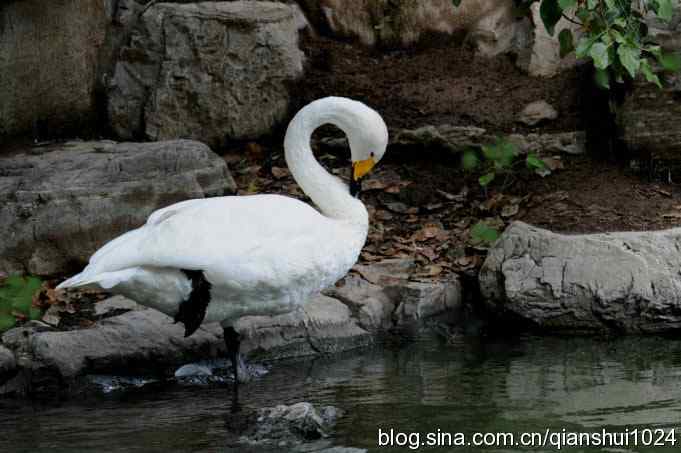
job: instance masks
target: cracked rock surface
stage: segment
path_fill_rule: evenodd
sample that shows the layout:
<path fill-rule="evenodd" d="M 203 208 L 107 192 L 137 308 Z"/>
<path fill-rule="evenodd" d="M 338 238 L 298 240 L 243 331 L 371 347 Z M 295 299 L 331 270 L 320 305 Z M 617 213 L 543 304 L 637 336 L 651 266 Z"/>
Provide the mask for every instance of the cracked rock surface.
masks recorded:
<path fill-rule="evenodd" d="M 681 324 L 681 228 L 662 231 L 567 235 L 559 234 L 515 221 L 503 234 L 491 250 L 480 272 L 480 287 L 487 306 L 499 318 L 528 323 L 550 332 L 590 332 L 603 331 L 659 333 L 679 330 Z"/>
<path fill-rule="evenodd" d="M 108 88 L 108 109 L 112 128 L 118 136 L 127 139 L 142 137 L 153 140 L 187 137 L 203 141 L 214 147 L 225 145 L 228 141 L 254 138 L 268 133 L 286 118 L 289 105 L 288 85 L 303 74 L 303 55 L 299 48 L 295 10 L 283 3 L 236 1 L 232 2 L 159 3 L 152 6 L 142 15 L 132 32 L 128 44 L 122 48 Z"/>
<path fill-rule="evenodd" d="M 153 211 L 182 200 L 224 195 L 235 191 L 235 185 L 224 160 L 201 143 L 185 139 L 153 143 L 118 143 L 110 141 L 82 142 L 76 141 L 35 148 L 0 158 L 0 236 L 0 268 L 9 273 L 26 273 L 42 276 L 62 274 L 79 267 L 104 243 L 125 232 L 142 225 Z"/>

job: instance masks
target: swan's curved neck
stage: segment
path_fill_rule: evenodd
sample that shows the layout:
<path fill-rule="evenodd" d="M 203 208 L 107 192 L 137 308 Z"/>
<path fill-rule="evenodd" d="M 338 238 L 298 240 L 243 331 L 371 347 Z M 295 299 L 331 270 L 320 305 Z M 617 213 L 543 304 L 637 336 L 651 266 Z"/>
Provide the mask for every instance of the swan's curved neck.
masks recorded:
<path fill-rule="evenodd" d="M 340 220 L 344 220 L 368 225 L 368 213 L 363 203 L 349 194 L 349 187 L 338 178 L 328 173 L 317 161 L 312 152 L 310 144 L 312 133 L 320 126 L 326 124 L 336 125 L 348 135 L 357 127 L 355 115 L 350 111 L 334 104 L 314 103 L 300 110 L 289 125 L 284 142 L 285 156 L 289 170 L 306 195 L 310 197 L 316 206 L 328 217 Z"/>

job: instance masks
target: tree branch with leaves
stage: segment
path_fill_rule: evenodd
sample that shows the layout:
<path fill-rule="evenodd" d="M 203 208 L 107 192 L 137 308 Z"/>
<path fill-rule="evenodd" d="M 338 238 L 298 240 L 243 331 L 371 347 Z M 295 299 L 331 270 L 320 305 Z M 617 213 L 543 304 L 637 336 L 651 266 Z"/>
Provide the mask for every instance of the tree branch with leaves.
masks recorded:
<path fill-rule="evenodd" d="M 561 58 L 573 52 L 577 58 L 592 59 L 595 69 L 595 79 L 598 85 L 604 88 L 610 88 L 612 82 L 623 83 L 627 80 L 632 80 L 641 75 L 648 81 L 661 87 L 661 83 L 654 66 L 658 66 L 663 70 L 678 72 L 681 68 L 681 56 L 676 53 L 666 53 L 648 33 L 647 17 L 651 12 L 664 22 L 672 22 L 675 0 L 515 0 L 518 7 L 528 8 L 533 3 L 540 2 L 540 16 L 547 31 L 551 36 L 555 35 L 556 27 L 561 19 L 566 19 L 571 23 L 578 26 L 579 37 L 575 37 L 570 28 L 563 28 L 558 34 Z M 462 0 L 452 0 L 457 7 Z"/>

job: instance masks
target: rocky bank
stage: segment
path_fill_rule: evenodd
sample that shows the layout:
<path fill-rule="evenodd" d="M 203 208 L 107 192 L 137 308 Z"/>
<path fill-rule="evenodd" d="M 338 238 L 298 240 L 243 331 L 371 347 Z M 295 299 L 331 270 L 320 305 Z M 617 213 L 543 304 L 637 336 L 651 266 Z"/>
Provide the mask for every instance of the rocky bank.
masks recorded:
<path fill-rule="evenodd" d="M 221 327 L 216 324 L 202 326 L 194 335 L 185 339 L 183 327 L 159 312 L 139 306 L 118 296 L 96 304 L 96 312 L 102 318 L 89 328 L 61 331 L 44 323 L 35 321 L 3 333 L 0 348 L 0 394 L 39 395 L 72 394 L 89 390 L 85 384 L 88 376 L 101 374 L 155 376 L 164 380 L 178 367 L 189 362 L 224 356 L 224 346 Z M 293 313 L 270 317 L 242 317 L 235 326 L 242 336 L 242 350 L 248 360 L 263 362 L 331 354 L 379 343 L 384 334 L 395 329 L 415 329 L 436 323 L 449 323 L 459 318 L 462 308 L 461 284 L 454 275 L 443 281 L 410 281 L 413 261 L 397 260 L 372 266 L 362 266 L 325 295 L 318 295 Z"/>

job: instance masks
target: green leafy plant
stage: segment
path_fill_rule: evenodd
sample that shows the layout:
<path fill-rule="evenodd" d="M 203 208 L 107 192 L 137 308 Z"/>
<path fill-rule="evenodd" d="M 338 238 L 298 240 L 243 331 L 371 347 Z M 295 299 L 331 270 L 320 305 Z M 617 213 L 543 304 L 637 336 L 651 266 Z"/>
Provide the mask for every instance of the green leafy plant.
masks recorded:
<path fill-rule="evenodd" d="M 41 311 L 32 304 L 34 294 L 40 290 L 42 283 L 41 279 L 30 276 L 26 277 L 17 275 L 7 277 L 0 287 L 0 332 L 7 330 L 15 326 L 18 318 L 25 319 L 39 319 L 41 315 Z"/>
<path fill-rule="evenodd" d="M 512 179 L 515 172 L 519 171 L 519 166 L 524 163 L 525 167 L 545 176 L 551 172 L 542 159 L 533 153 L 528 153 L 523 159 L 519 150 L 516 145 L 503 138 L 498 138 L 494 144 L 481 146 L 480 149 L 470 148 L 463 152 L 462 157 L 462 165 L 465 170 L 470 171 L 480 170 L 481 174 L 478 179 L 478 182 L 481 187 L 486 188 L 494 181 L 503 176 L 503 180 L 501 185 L 502 191 Z"/>
<path fill-rule="evenodd" d="M 661 86 L 660 80 L 655 71 L 656 64 L 664 70 L 677 71 L 681 70 L 681 55 L 670 53 L 665 53 L 649 34 L 645 18 L 650 13 L 667 22 L 672 20 L 675 0 L 516 0 L 516 4 L 523 9 L 528 8 L 532 3 L 540 2 L 540 15 L 547 32 L 553 36 L 559 21 L 564 18 L 578 27 L 580 36 L 577 40 L 569 28 L 562 29 L 558 35 L 561 58 L 574 51 L 577 58 L 587 58 L 592 60 L 595 68 L 595 79 L 597 84 L 604 88 L 610 88 L 613 81 L 620 83 L 636 78 L 640 73 L 649 82 Z M 457 7 L 461 0 L 452 0 Z"/>
<path fill-rule="evenodd" d="M 480 221 L 472 227 L 470 231 L 470 235 L 471 239 L 474 243 L 487 245 L 488 246 L 492 245 L 498 238 L 500 234 L 498 230 L 494 227 L 489 225 L 484 221 Z"/>

